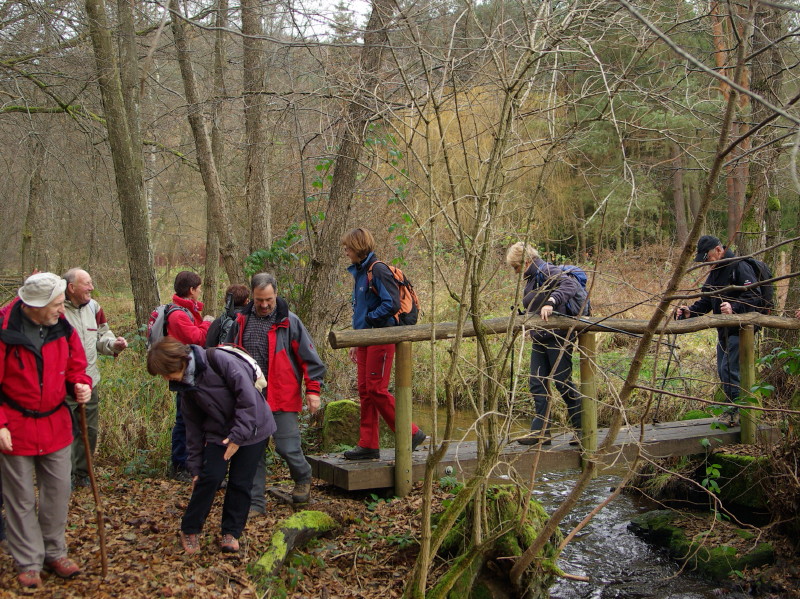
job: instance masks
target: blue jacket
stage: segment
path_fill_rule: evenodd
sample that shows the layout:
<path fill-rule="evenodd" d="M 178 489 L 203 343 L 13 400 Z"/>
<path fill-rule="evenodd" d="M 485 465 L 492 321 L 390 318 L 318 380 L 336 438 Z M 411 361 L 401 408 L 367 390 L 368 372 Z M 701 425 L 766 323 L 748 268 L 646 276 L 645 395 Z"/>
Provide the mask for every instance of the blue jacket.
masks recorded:
<path fill-rule="evenodd" d="M 352 298 L 353 312 L 352 324 L 354 329 L 380 328 L 397 325 L 394 315 L 400 310 L 399 288 L 389 268 L 383 263 L 374 264 L 372 272 L 372 290 L 368 285 L 368 274 L 369 266 L 378 260 L 373 251 L 360 263 L 351 265 L 346 269 L 354 276 L 354 286 Z"/>

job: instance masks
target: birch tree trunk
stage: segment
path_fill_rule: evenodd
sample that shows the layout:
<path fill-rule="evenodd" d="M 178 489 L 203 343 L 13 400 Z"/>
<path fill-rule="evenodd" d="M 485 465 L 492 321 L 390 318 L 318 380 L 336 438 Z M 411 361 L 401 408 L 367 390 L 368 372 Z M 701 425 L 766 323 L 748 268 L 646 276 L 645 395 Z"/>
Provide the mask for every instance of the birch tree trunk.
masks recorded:
<path fill-rule="evenodd" d="M 242 261 L 241 252 L 236 242 L 218 172 L 211 148 L 211 140 L 201 104 L 188 44 L 185 34 L 185 26 L 178 0 L 170 0 L 170 10 L 176 17 L 172 19 L 172 29 L 186 96 L 189 121 L 194 138 L 198 161 L 207 197 L 216 224 L 222 258 L 230 283 L 243 282 Z"/>
<path fill-rule="evenodd" d="M 121 71 L 128 72 L 136 70 L 136 66 L 127 64 L 121 68 L 117 59 L 117 50 L 114 45 L 109 27 L 104 0 L 85 0 L 104 110 L 115 175 L 116 187 L 126 248 L 137 323 L 142 324 L 146 323 L 153 308 L 160 303 L 151 244 L 146 202 L 143 190 L 143 173 L 141 143 L 137 143 L 138 124 L 129 123 L 129 114 L 124 97 Z M 131 60 L 136 58 L 122 51 L 120 60 Z"/>

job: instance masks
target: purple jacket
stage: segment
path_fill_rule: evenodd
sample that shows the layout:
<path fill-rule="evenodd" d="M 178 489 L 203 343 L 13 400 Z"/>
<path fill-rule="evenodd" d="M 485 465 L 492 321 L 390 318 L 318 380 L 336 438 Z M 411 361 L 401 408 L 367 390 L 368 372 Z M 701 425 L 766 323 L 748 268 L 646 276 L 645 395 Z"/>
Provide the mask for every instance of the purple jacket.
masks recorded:
<path fill-rule="evenodd" d="M 265 440 L 275 432 L 276 426 L 272 413 L 262 394 L 255 388 L 249 367 L 244 361 L 229 353 L 217 351 L 211 359 L 204 348 L 191 344 L 194 361 L 194 384 L 173 383 L 170 387 L 181 392 L 181 410 L 186 426 L 187 448 L 188 452 L 187 469 L 194 475 L 199 475 L 202 467 L 203 448 L 206 443 L 220 444 L 226 438 L 240 446 L 246 446 Z M 215 368 L 208 363 L 213 358 Z"/>

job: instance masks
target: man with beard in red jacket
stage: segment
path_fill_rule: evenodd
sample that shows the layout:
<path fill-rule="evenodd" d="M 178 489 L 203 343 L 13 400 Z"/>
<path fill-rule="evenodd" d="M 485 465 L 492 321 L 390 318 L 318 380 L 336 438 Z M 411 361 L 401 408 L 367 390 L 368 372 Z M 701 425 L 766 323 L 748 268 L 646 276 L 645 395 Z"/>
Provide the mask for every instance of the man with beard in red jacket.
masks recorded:
<path fill-rule="evenodd" d="M 68 393 L 79 403 L 87 403 L 91 396 L 92 378 L 86 374 L 87 361 L 81 340 L 64 315 L 66 281 L 53 273 L 37 273 L 28 278 L 18 292 L 18 299 L 0 313 L 0 469 L 6 513 L 8 544 L 19 570 L 18 580 L 22 587 L 35 588 L 41 586 L 40 572 L 43 567 L 63 578 L 70 578 L 80 573 L 80 567 L 67 556 L 65 533 L 71 488 L 71 444 L 73 440 L 72 418 L 64 397 Z M 38 485 L 38 511 L 36 492 L 34 477 Z"/>

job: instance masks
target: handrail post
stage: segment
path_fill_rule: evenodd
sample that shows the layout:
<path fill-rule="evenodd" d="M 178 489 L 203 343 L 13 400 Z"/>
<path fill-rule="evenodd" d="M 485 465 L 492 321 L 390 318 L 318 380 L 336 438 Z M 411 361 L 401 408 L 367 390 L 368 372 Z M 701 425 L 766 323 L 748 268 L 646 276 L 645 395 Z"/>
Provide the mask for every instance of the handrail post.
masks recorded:
<path fill-rule="evenodd" d="M 751 389 L 755 383 L 755 334 L 753 325 L 746 325 L 741 328 L 739 336 L 740 388 L 740 398 L 749 401 L 755 401 L 758 406 L 757 399 L 751 395 Z M 754 444 L 756 440 L 758 410 L 740 408 L 741 443 L 746 444 Z"/>
<path fill-rule="evenodd" d="M 411 448 L 412 426 L 412 342 L 406 341 L 396 344 L 395 365 L 395 464 L 394 477 L 395 487 L 394 491 L 396 496 L 403 497 L 410 493 L 412 485 L 412 452 Z"/>
<path fill-rule="evenodd" d="M 580 354 L 580 392 L 582 396 L 581 418 L 582 430 L 581 444 L 583 449 L 582 462 L 582 467 L 585 468 L 593 453 L 597 450 L 598 444 L 597 402 L 596 357 L 596 334 L 592 332 L 579 334 L 578 343 Z"/>

